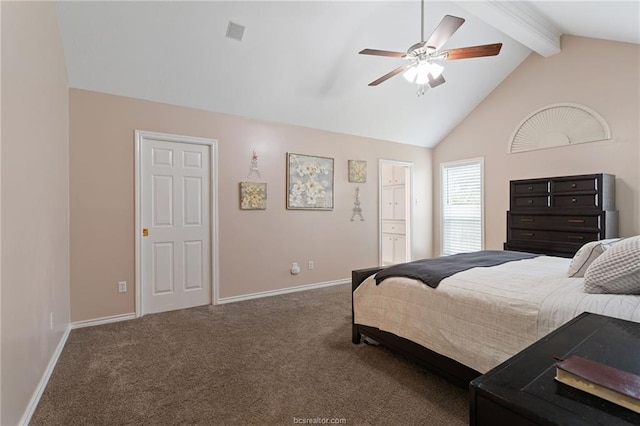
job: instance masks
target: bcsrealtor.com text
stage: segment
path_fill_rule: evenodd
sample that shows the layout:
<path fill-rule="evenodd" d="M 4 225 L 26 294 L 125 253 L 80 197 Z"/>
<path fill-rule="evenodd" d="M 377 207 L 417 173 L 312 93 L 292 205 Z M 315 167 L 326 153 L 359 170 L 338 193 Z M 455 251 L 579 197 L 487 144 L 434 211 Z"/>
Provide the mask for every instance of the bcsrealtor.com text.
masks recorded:
<path fill-rule="evenodd" d="M 293 424 L 325 424 L 330 425 L 343 424 L 347 424 L 347 418 L 338 418 L 316 417 L 311 418 L 303 417 L 293 417 Z"/>

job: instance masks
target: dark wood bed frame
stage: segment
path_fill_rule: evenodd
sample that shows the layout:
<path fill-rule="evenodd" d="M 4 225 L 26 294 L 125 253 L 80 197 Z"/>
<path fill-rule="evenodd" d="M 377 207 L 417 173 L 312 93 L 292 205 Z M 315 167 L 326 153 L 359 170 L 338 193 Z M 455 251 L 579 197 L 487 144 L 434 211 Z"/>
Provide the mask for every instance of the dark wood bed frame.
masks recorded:
<path fill-rule="evenodd" d="M 469 382 L 482 374 L 456 361 L 437 353 L 414 342 L 388 332 L 383 331 L 377 328 L 358 324 L 354 322 L 353 307 L 353 293 L 365 279 L 383 269 L 382 267 L 370 268 L 352 271 L 352 341 L 355 345 L 360 343 L 363 335 L 405 356 L 439 375 L 458 387 L 468 389 Z"/>

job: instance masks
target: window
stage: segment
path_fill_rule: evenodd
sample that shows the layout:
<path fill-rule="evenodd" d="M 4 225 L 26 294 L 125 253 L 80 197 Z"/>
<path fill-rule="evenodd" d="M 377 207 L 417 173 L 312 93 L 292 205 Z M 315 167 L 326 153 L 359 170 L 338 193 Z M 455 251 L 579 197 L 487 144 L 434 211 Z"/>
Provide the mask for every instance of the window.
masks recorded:
<path fill-rule="evenodd" d="M 445 255 L 482 250 L 484 246 L 483 235 L 483 158 L 465 160 L 441 164 L 441 253 Z"/>

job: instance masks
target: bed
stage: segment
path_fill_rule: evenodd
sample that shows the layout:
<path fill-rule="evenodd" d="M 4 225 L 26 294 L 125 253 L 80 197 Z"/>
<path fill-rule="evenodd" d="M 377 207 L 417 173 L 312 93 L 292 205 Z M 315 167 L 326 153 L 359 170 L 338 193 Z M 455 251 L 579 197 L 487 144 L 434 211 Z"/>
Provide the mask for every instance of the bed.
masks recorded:
<path fill-rule="evenodd" d="M 496 366 L 584 311 L 640 322 L 640 296 L 624 294 L 591 294 L 584 291 L 585 278 L 566 275 L 573 259 L 541 255 L 525 259 L 509 261 L 495 266 L 470 268 L 443 279 L 435 289 L 415 279 L 403 277 L 389 277 L 377 284 L 374 275 L 383 268 L 371 268 L 352 272 L 352 297 L 353 343 L 360 343 L 363 335 L 410 357 L 459 386 L 466 388 L 471 380 Z M 640 256 L 635 263 L 640 264 Z"/>

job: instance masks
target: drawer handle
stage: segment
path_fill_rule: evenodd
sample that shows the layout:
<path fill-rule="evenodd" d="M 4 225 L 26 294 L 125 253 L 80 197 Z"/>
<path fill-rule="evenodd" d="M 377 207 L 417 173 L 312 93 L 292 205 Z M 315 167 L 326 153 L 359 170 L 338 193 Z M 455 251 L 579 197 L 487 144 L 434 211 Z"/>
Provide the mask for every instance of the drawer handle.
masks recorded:
<path fill-rule="evenodd" d="M 528 189 L 530 191 L 532 191 L 534 189 L 533 186 L 529 186 Z"/>
<path fill-rule="evenodd" d="M 577 184 L 576 183 L 572 183 L 574 184 L 571 184 L 571 188 L 573 189 L 577 188 Z"/>
<path fill-rule="evenodd" d="M 521 218 L 520 221 L 523 222 L 535 222 L 535 219 L 529 218 Z"/>
<path fill-rule="evenodd" d="M 534 233 L 522 233 L 523 236 L 531 236 L 531 237 L 535 235 Z"/>
<path fill-rule="evenodd" d="M 531 199 L 529 199 L 528 202 L 529 205 L 532 205 L 534 201 Z"/>
<path fill-rule="evenodd" d="M 581 223 L 579 224 L 585 223 L 585 220 L 579 219 L 570 219 L 569 218 L 568 223 Z"/>
<path fill-rule="evenodd" d="M 582 236 L 569 235 L 567 238 L 569 239 L 582 240 L 585 238 Z"/>
<path fill-rule="evenodd" d="M 577 203 L 577 199 L 576 198 L 572 198 L 571 203 Z"/>

